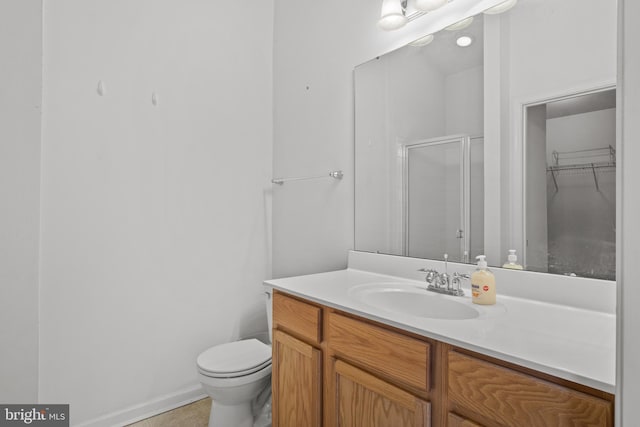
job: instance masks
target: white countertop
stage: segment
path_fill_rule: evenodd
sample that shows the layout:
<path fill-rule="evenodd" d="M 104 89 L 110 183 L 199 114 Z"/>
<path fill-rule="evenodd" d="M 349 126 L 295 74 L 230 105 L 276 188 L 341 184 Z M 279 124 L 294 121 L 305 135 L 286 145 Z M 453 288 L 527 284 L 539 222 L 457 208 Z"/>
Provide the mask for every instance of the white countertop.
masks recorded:
<path fill-rule="evenodd" d="M 324 305 L 431 338 L 585 385 L 613 394 L 615 390 L 615 351 L 616 323 L 615 314 L 498 294 L 496 306 L 481 306 L 472 304 L 469 290 L 464 297 L 436 296 L 455 300 L 471 306 L 481 312 L 478 318 L 466 320 L 448 320 L 425 318 L 381 309 L 364 303 L 349 292 L 354 286 L 372 283 L 402 283 L 408 285 L 424 287 L 425 282 L 349 268 L 344 270 L 264 281 L 266 286 Z"/>

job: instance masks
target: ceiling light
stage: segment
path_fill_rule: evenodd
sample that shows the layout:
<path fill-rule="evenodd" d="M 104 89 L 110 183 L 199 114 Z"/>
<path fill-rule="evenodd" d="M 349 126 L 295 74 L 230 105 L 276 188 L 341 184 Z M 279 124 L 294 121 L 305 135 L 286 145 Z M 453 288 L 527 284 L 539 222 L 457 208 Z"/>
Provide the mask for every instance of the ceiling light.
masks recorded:
<path fill-rule="evenodd" d="M 421 11 L 428 12 L 435 10 L 445 5 L 448 0 L 415 0 L 415 8 Z"/>
<path fill-rule="evenodd" d="M 425 46 L 429 44 L 433 41 L 434 37 L 434 35 L 433 34 L 429 34 L 427 35 L 419 38 L 409 43 L 410 46 L 417 47 L 421 47 Z"/>
<path fill-rule="evenodd" d="M 408 21 L 405 15 L 406 0 L 383 0 L 381 12 L 381 16 L 378 22 L 378 25 L 381 29 L 389 31 L 398 29 L 404 26 Z"/>
<path fill-rule="evenodd" d="M 456 39 L 456 42 L 457 46 L 462 47 L 466 47 L 470 46 L 473 42 L 474 40 L 472 36 L 468 35 L 462 35 Z"/>
<path fill-rule="evenodd" d="M 473 21 L 473 17 L 469 17 L 465 19 L 464 19 L 453 24 L 445 28 L 445 30 L 453 31 L 458 30 L 460 30 L 468 27 Z"/>
<path fill-rule="evenodd" d="M 504 12 L 512 8 L 517 2 L 517 0 L 507 0 L 494 6 L 484 11 L 485 14 L 493 15 L 494 14 L 499 14 Z"/>

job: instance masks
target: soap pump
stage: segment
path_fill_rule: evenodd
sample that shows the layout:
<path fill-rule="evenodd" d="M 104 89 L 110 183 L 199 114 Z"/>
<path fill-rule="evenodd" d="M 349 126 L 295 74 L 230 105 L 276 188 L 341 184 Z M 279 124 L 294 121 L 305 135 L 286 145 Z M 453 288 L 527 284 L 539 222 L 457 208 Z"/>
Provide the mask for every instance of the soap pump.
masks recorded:
<path fill-rule="evenodd" d="M 477 268 L 471 276 L 472 303 L 486 305 L 491 305 L 496 303 L 496 294 L 495 277 L 491 271 L 487 268 L 486 255 L 479 255 L 475 258 L 478 259 Z"/>
<path fill-rule="evenodd" d="M 507 258 L 508 262 L 503 265 L 503 268 L 518 270 L 523 270 L 523 266 L 517 263 L 517 259 L 516 250 L 514 249 L 509 249 L 509 254 Z"/>

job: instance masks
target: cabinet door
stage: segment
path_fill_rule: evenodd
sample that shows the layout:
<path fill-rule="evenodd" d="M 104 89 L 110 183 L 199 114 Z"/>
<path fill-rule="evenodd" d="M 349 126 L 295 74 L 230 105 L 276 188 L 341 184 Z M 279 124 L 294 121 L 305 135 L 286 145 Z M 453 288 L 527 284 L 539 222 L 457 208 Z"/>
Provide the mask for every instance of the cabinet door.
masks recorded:
<path fill-rule="evenodd" d="M 274 329 L 273 337 L 272 385 L 273 401 L 273 427 L 298 427 L 302 426 L 321 427 L 321 368 L 322 358 L 319 350 L 280 331 Z"/>
<path fill-rule="evenodd" d="M 340 427 L 430 427 L 430 404 L 401 389 L 400 389 L 342 361 L 334 361 L 335 383 L 336 419 L 335 426 Z"/>
<path fill-rule="evenodd" d="M 473 422 L 469 420 L 452 413 L 448 413 L 448 420 L 447 427 L 481 427 L 480 425 Z"/>

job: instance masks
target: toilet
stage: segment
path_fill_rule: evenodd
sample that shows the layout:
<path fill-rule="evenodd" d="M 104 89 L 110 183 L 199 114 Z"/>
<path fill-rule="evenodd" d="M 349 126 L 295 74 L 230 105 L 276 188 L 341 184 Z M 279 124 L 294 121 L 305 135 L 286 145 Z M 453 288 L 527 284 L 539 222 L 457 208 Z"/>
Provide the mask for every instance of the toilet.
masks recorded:
<path fill-rule="evenodd" d="M 209 427 L 254 427 L 254 420 L 256 427 L 270 427 L 270 419 L 271 357 L 272 353 L 271 346 L 256 339 L 244 339 L 211 347 L 200 354 L 197 359 L 198 377 L 205 391 L 212 398 L 212 404 L 209 421 Z M 267 294 L 267 312 L 270 340 L 272 321 L 271 290 Z M 255 420 L 262 413 L 259 420 Z"/>

